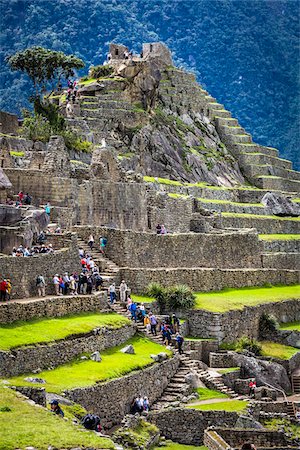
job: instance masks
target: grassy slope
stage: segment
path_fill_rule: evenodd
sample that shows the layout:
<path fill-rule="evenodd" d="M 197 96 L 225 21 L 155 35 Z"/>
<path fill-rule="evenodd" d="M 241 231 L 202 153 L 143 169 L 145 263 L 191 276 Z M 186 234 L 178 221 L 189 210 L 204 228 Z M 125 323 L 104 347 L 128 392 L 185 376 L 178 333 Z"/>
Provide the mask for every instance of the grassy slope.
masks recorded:
<path fill-rule="evenodd" d="M 162 346 L 142 337 L 134 337 L 122 345 L 107 350 L 101 353 L 102 360 L 100 363 L 89 360 L 77 360 L 49 371 L 42 371 L 38 376 L 46 381 L 46 384 L 42 385 L 49 392 L 59 393 L 67 389 L 91 386 L 98 382 L 102 382 L 111 379 L 120 377 L 130 372 L 150 365 L 154 363 L 153 359 L 149 356 L 152 354 L 157 354 L 164 351 L 171 355 L 171 352 L 167 350 Z M 9 379 L 13 385 L 26 385 L 35 386 L 35 384 L 24 381 L 24 375 Z M 132 344 L 135 350 L 135 355 L 120 353 L 121 348 L 128 344 Z M 41 383 L 36 385 L 40 387 Z"/>
<path fill-rule="evenodd" d="M 284 427 L 285 432 L 291 434 L 291 437 L 296 438 L 300 438 L 300 429 L 299 425 L 295 424 L 291 424 L 289 420 L 281 419 L 271 419 L 264 422 L 264 426 L 268 429 L 273 430 L 280 430 Z"/>
<path fill-rule="evenodd" d="M 293 330 L 300 331 L 300 322 L 291 322 L 289 323 L 285 323 L 281 324 L 280 329 L 283 330 L 287 330 L 291 331 Z"/>
<path fill-rule="evenodd" d="M 208 310 L 214 312 L 224 312 L 235 309 L 241 309 L 245 306 L 253 306 L 269 302 L 273 302 L 291 299 L 296 299 L 300 300 L 300 285 L 295 285 L 291 286 L 277 286 L 265 288 L 252 288 L 230 289 L 226 289 L 219 292 L 207 293 L 196 293 L 196 303 L 195 308 Z"/>
<path fill-rule="evenodd" d="M 201 387 L 194 390 L 199 394 L 199 398 L 194 400 L 197 402 L 211 399 L 222 398 L 227 398 L 229 397 L 225 394 L 219 391 L 207 388 Z"/>
<path fill-rule="evenodd" d="M 260 234 L 259 237 L 262 240 L 272 241 L 277 240 L 284 240 L 282 241 L 291 240 L 300 240 L 300 234 Z"/>
<path fill-rule="evenodd" d="M 186 406 L 189 408 L 206 411 L 208 410 L 223 411 L 233 411 L 237 412 L 244 411 L 246 408 L 249 402 L 237 400 L 233 400 L 231 401 L 221 402 L 204 404 L 196 405 L 192 405 Z"/>
<path fill-rule="evenodd" d="M 289 346 L 277 343 L 265 341 L 259 343 L 262 345 L 262 355 L 265 356 L 270 356 L 276 358 L 287 360 L 291 358 L 294 355 L 299 352 L 299 349 Z"/>
<path fill-rule="evenodd" d="M 0 327 L 0 350 L 7 350 L 18 347 L 32 344 L 52 342 L 67 337 L 67 336 L 90 332 L 97 327 L 119 328 L 131 322 L 126 318 L 114 313 L 90 313 L 88 314 L 66 316 L 58 318 L 44 319 L 39 319 L 26 322 L 17 321 L 12 324 L 6 325 Z"/>
<path fill-rule="evenodd" d="M 174 442 L 170 441 L 166 441 L 166 445 L 159 447 L 155 447 L 154 450 L 208 450 L 208 448 L 204 446 L 196 446 L 181 444 Z"/>
<path fill-rule="evenodd" d="M 49 445 L 59 448 L 72 448 L 81 446 L 105 449 L 113 449 L 114 445 L 110 439 L 102 438 L 97 436 L 92 432 L 83 431 L 80 427 L 74 427 L 70 421 L 66 421 L 41 408 L 32 406 L 19 394 L 9 389 L 1 388 L 0 387 L 0 450 L 24 449 L 28 446 L 32 446 L 40 450 L 48 449 Z M 1 411 L 5 407 L 9 407 L 12 411 Z"/>
<path fill-rule="evenodd" d="M 240 370 L 240 367 L 231 367 L 229 368 L 220 369 L 217 371 L 221 374 L 225 374 L 230 373 L 235 371 Z"/>
<path fill-rule="evenodd" d="M 264 220 L 270 219 L 274 220 L 287 221 L 296 221 L 296 222 L 300 221 L 300 218 L 290 217 L 283 217 L 268 215 L 259 215 L 255 214 L 239 213 L 223 212 L 221 213 L 223 217 L 243 218 L 248 218 Z"/>

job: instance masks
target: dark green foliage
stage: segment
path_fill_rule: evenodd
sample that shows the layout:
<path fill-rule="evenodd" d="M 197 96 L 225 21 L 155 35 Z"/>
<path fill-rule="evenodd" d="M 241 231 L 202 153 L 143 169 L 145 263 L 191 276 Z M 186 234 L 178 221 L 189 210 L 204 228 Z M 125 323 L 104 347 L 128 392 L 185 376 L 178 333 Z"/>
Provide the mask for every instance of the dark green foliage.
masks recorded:
<path fill-rule="evenodd" d="M 245 337 L 240 338 L 236 345 L 236 349 L 237 351 L 241 351 L 246 350 L 258 356 L 262 354 L 262 348 L 258 341 L 254 340 L 256 339 Z"/>
<path fill-rule="evenodd" d="M 165 309 L 169 310 L 180 309 L 190 309 L 194 307 L 196 298 L 192 290 L 188 286 L 184 285 L 177 285 L 169 287 L 164 287 L 157 283 L 150 283 L 147 289 L 147 295 L 155 298 L 161 309 L 161 310 Z"/>
<path fill-rule="evenodd" d="M 276 318 L 272 315 L 270 315 L 265 313 L 260 317 L 259 324 L 259 333 L 261 338 L 267 337 L 270 333 L 274 333 L 275 332 L 279 329 L 279 325 Z"/>
<path fill-rule="evenodd" d="M 49 123 L 46 118 L 41 115 L 37 114 L 36 115 L 27 117 L 24 118 L 23 126 L 21 132 L 25 137 L 33 141 L 40 141 L 45 143 L 49 141 L 51 134 L 51 127 Z"/>
<path fill-rule="evenodd" d="M 12 411 L 10 407 L 8 406 L 4 406 L 0 408 L 0 412 L 11 412 Z"/>
<path fill-rule="evenodd" d="M 77 151 L 78 152 L 83 152 L 90 153 L 92 150 L 92 143 L 87 141 L 82 140 L 75 132 L 69 130 L 65 130 L 60 133 L 64 138 L 66 146 L 68 149 Z"/>
<path fill-rule="evenodd" d="M 113 73 L 113 69 L 111 66 L 107 65 L 97 65 L 99 66 L 95 66 L 91 67 L 89 72 L 90 78 L 98 78 L 107 77 Z"/>

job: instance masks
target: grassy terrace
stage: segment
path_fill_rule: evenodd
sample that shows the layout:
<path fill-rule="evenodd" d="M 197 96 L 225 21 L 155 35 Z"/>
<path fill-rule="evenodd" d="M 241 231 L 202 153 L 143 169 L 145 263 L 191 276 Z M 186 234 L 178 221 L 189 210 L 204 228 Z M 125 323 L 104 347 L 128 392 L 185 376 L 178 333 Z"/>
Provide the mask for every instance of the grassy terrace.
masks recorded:
<path fill-rule="evenodd" d="M 210 410 L 221 411 L 236 412 L 240 412 L 244 411 L 247 407 L 248 406 L 248 402 L 247 401 L 235 400 L 229 400 L 227 401 L 221 402 L 209 403 L 193 405 L 189 405 L 186 407 L 199 410 L 206 411 Z"/>
<path fill-rule="evenodd" d="M 300 218 L 298 216 L 297 218 L 293 217 L 282 217 L 270 215 L 260 215 L 254 214 L 240 213 L 236 213 L 224 212 L 222 213 L 221 213 L 223 217 L 242 218 L 258 219 L 263 220 L 270 219 L 274 220 L 287 221 L 295 221 L 300 222 Z"/>
<path fill-rule="evenodd" d="M 207 388 L 205 388 L 199 387 L 201 388 L 196 388 L 195 391 L 196 392 L 199 394 L 199 398 L 194 400 L 196 402 L 213 399 L 222 398 L 227 398 L 229 397 L 225 394 L 219 391 Z"/>
<path fill-rule="evenodd" d="M 174 442 L 167 440 L 169 441 L 165 441 L 165 444 L 162 446 L 158 447 L 154 447 L 154 450 L 208 450 L 208 448 L 204 446 L 196 446 L 181 444 Z"/>
<path fill-rule="evenodd" d="M 226 289 L 218 292 L 202 293 L 196 293 L 196 302 L 195 309 L 202 309 L 214 312 L 218 312 L 222 313 L 234 309 L 241 309 L 246 306 L 254 306 L 265 303 L 272 302 L 282 301 L 290 299 L 296 299 L 300 301 L 300 285 L 294 285 L 290 286 L 280 286 L 256 288 Z"/>
<path fill-rule="evenodd" d="M 225 374 L 237 371 L 238 370 L 240 370 L 240 367 L 232 367 L 228 368 L 218 369 L 218 372 L 221 374 Z"/>
<path fill-rule="evenodd" d="M 300 322 L 293 322 L 289 323 L 282 323 L 280 327 L 281 330 L 286 330 L 291 331 L 295 330 L 296 331 L 300 331 Z"/>
<path fill-rule="evenodd" d="M 277 343 L 265 341 L 260 342 L 260 343 L 262 347 L 262 355 L 280 359 L 287 360 L 291 358 L 293 356 L 300 351 L 299 349 L 289 346 Z"/>
<path fill-rule="evenodd" d="M 131 298 L 134 302 L 139 303 L 151 303 L 156 301 L 156 299 L 152 297 L 141 295 L 137 295 L 133 294 L 132 296 L 131 294 Z"/>
<path fill-rule="evenodd" d="M 163 351 L 171 355 L 172 353 L 163 346 L 155 343 L 146 338 L 140 337 L 134 337 L 122 345 L 107 350 L 101 353 L 102 360 L 100 363 L 89 360 L 76 359 L 71 363 L 66 364 L 49 371 L 42 371 L 38 376 L 47 382 L 42 385 L 48 392 L 59 393 L 71 388 L 92 386 L 97 383 L 120 377 L 132 371 L 141 369 L 154 363 L 154 360 L 150 357 L 151 353 L 155 355 Z M 9 379 L 11 384 L 19 386 L 42 386 L 39 384 L 29 383 L 24 380 L 24 375 Z M 135 350 L 135 355 L 120 353 L 121 348 L 128 344 L 132 344 Z M 28 376 L 37 376 L 32 374 Z"/>
<path fill-rule="evenodd" d="M 30 405 L 21 395 L 7 388 L 0 388 L 0 450 L 13 450 L 17 448 L 23 450 L 27 447 L 32 446 L 40 450 L 46 450 L 51 446 L 58 448 L 91 447 L 99 449 L 111 449 L 115 448 L 111 440 L 107 438 L 98 437 L 95 433 L 87 431 L 80 427 L 76 427 L 69 421 L 64 420 L 42 408 Z"/>
<path fill-rule="evenodd" d="M 261 240 L 272 241 L 282 240 L 283 241 L 296 240 L 300 240 L 300 234 L 260 234 L 259 237 Z"/>
<path fill-rule="evenodd" d="M 126 325 L 130 324 L 129 320 L 115 313 L 87 313 L 87 314 L 67 316 L 57 318 L 32 320 L 26 322 L 18 321 L 8 325 L 4 325 L 0 326 L 0 350 L 9 350 L 18 347 L 51 342 L 63 339 L 67 337 L 90 332 L 97 327 L 119 328 Z"/>

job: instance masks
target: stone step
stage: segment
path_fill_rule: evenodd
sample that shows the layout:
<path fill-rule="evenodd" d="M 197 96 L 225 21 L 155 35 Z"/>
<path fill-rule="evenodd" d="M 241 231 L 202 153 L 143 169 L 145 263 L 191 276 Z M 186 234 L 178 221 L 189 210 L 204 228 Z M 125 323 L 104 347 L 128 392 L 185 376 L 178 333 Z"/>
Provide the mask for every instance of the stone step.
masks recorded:
<path fill-rule="evenodd" d="M 276 157 L 278 158 L 279 154 L 278 150 L 274 148 L 269 147 L 261 146 L 255 143 L 245 143 L 243 144 L 236 144 L 231 146 L 232 151 L 236 154 L 243 153 L 259 153 L 263 154 L 267 156 Z"/>
<path fill-rule="evenodd" d="M 249 152 L 245 153 L 241 153 L 238 158 L 239 159 L 239 163 L 243 166 L 252 165 L 265 165 L 267 164 L 278 168 L 285 169 L 292 169 L 292 165 L 291 161 L 263 154 L 264 153 L 254 152 L 252 153 Z"/>
<path fill-rule="evenodd" d="M 245 130 L 245 129 L 238 125 L 222 125 L 218 127 L 218 131 L 221 136 L 234 135 L 240 135 L 247 134 Z"/>
<path fill-rule="evenodd" d="M 233 126 L 231 127 L 239 126 L 238 120 L 234 118 L 219 117 L 215 117 L 215 121 L 217 128 L 218 129 L 223 126 Z"/>
<path fill-rule="evenodd" d="M 222 227 L 227 228 L 256 228 L 260 234 L 300 234 L 300 221 L 296 218 L 284 218 L 270 217 L 262 215 L 241 214 L 227 213 L 221 213 L 222 219 Z"/>
<path fill-rule="evenodd" d="M 227 134 L 226 136 L 224 135 L 222 139 L 227 145 L 241 143 L 251 143 L 252 141 L 252 139 L 250 135 L 245 133 L 240 133 L 242 134 Z"/>
<path fill-rule="evenodd" d="M 231 118 L 231 113 L 228 111 L 224 109 L 225 110 L 218 110 L 210 109 L 209 112 L 209 117 L 213 119 L 220 118 Z"/>

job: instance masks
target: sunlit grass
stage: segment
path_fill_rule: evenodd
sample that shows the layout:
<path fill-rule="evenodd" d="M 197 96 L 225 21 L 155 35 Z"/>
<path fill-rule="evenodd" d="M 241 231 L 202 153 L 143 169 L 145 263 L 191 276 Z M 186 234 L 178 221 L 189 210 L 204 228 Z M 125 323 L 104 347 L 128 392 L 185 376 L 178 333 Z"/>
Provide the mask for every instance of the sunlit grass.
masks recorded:
<path fill-rule="evenodd" d="M 239 412 L 240 412 L 244 411 L 247 407 L 248 403 L 247 401 L 235 400 L 229 400 L 225 402 L 207 403 L 208 404 L 193 405 L 189 405 L 186 407 L 190 408 L 205 411 L 211 410 L 218 411 Z"/>
<path fill-rule="evenodd" d="M 289 346 L 273 342 L 264 341 L 260 342 L 260 343 L 262 347 L 262 355 L 287 360 L 289 359 L 297 353 L 300 352 L 300 350 L 296 348 Z"/>
<path fill-rule="evenodd" d="M 291 331 L 295 330 L 296 331 L 300 331 L 300 322 L 290 322 L 288 323 L 283 323 L 280 325 L 280 329 L 283 330 L 287 330 Z"/>

